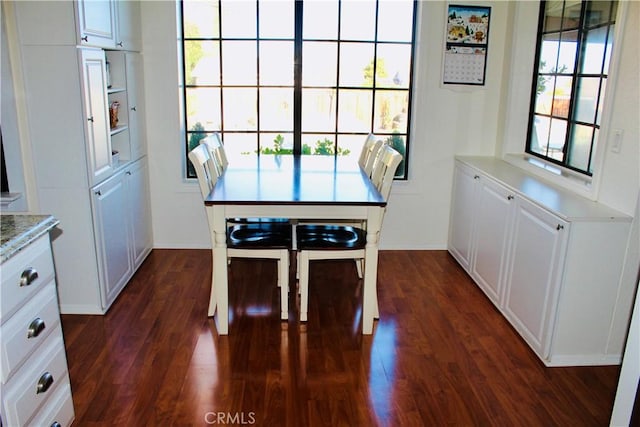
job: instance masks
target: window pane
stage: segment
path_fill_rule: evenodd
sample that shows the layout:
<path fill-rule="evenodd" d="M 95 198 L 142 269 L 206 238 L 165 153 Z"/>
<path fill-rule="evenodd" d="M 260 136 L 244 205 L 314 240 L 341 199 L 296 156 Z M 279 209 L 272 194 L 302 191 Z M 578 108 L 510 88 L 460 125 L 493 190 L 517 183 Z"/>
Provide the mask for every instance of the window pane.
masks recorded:
<path fill-rule="evenodd" d="M 579 78 L 578 83 L 577 94 L 575 104 L 575 120 L 577 121 L 589 123 L 594 123 L 597 105 L 600 80 L 599 78 L 585 78 Z"/>
<path fill-rule="evenodd" d="M 610 64 L 611 54 L 613 47 L 613 40 L 615 32 L 615 25 L 611 25 L 609 32 L 609 36 L 607 42 L 606 50 L 605 55 L 603 74 L 608 74 L 608 72 Z"/>
<path fill-rule="evenodd" d="M 375 96 L 374 129 L 374 133 L 386 133 L 395 132 L 403 134 L 407 132 L 408 91 L 377 91 Z"/>
<path fill-rule="evenodd" d="M 577 49 L 577 45 L 578 31 L 569 31 L 571 32 L 562 33 L 557 68 L 554 72 L 561 73 L 573 73 L 575 68 L 575 64 Z"/>
<path fill-rule="evenodd" d="M 262 130 L 289 131 L 293 131 L 293 88 L 286 89 L 264 88 L 260 88 L 260 126 Z"/>
<path fill-rule="evenodd" d="M 374 56 L 374 43 L 342 43 L 340 51 L 340 86 L 349 86 L 372 87 L 373 60 Z"/>
<path fill-rule="evenodd" d="M 224 85 L 248 85 L 255 86 L 257 82 L 256 72 L 257 68 L 257 62 L 256 41 L 224 41 L 222 44 L 223 81 Z"/>
<path fill-rule="evenodd" d="M 400 0 L 398 1 L 380 1 L 378 4 L 378 41 L 395 41 L 410 42 L 412 39 L 412 25 L 408 24 L 413 22 L 413 1 Z"/>
<path fill-rule="evenodd" d="M 335 119 L 336 91 L 333 89 L 302 89 L 302 131 L 316 131 L 335 132 Z"/>
<path fill-rule="evenodd" d="M 530 141 L 530 150 L 536 153 L 543 155 L 547 155 L 547 149 L 549 137 L 550 123 L 550 118 L 536 115 L 533 121 L 533 128 Z"/>
<path fill-rule="evenodd" d="M 257 141 L 257 133 L 225 133 L 223 136 L 225 151 L 229 157 L 254 153 L 258 150 Z"/>
<path fill-rule="evenodd" d="M 185 41 L 184 45 L 185 53 L 185 70 L 186 74 L 185 79 L 187 85 L 220 85 L 219 42 L 209 41 Z"/>
<path fill-rule="evenodd" d="M 592 1 L 587 3 L 586 18 L 586 26 L 591 27 L 603 24 L 609 21 L 610 17 L 610 11 L 611 1 Z"/>
<path fill-rule="evenodd" d="M 325 1 L 307 1 L 303 3 L 303 39 L 312 39 L 335 40 L 338 36 L 338 0 L 327 0 Z"/>
<path fill-rule="evenodd" d="M 384 44 L 378 46 L 378 65 L 376 87 L 408 88 L 410 78 L 411 48 L 409 45 L 389 44 Z"/>
<path fill-rule="evenodd" d="M 302 154 L 323 155 L 330 155 L 335 153 L 335 139 L 334 135 L 314 134 L 302 134 Z"/>
<path fill-rule="evenodd" d="M 261 133 L 259 137 L 260 143 L 260 152 L 264 154 L 293 154 L 293 134 L 291 133 L 279 132 L 281 133 Z"/>
<path fill-rule="evenodd" d="M 551 119 L 551 126 L 549 135 L 548 152 L 548 156 L 554 159 L 562 161 L 563 157 L 563 148 L 564 148 L 567 130 L 567 121 L 563 120 L 555 119 Z"/>
<path fill-rule="evenodd" d="M 585 74 L 602 74 L 603 60 L 607 44 L 606 46 L 607 27 L 603 27 L 588 32 L 586 33 L 583 48 L 584 51 L 581 72 Z"/>
<path fill-rule="evenodd" d="M 585 171 L 588 167 L 590 152 L 591 154 L 591 142 L 593 134 L 593 128 L 589 126 L 578 125 L 574 125 L 572 133 L 569 154 L 569 165 Z"/>
<path fill-rule="evenodd" d="M 222 38 L 256 38 L 257 19 L 256 2 L 250 1 L 223 0 L 221 3 L 222 11 Z"/>
<path fill-rule="evenodd" d="M 569 107 L 571 99 L 572 85 L 572 78 L 570 77 L 559 76 L 555 79 L 556 83 L 554 90 L 554 94 L 552 114 L 557 117 L 568 118 L 569 112 Z"/>
<path fill-rule="evenodd" d="M 545 10 L 544 24 L 543 31 L 548 32 L 554 31 L 558 31 L 562 28 L 562 24 L 563 0 L 554 0 L 550 1 L 546 1 Z"/>
<path fill-rule="evenodd" d="M 293 67 L 294 57 L 293 42 L 277 41 L 260 41 L 260 72 L 259 76 L 261 85 L 294 85 Z"/>
<path fill-rule="evenodd" d="M 221 129 L 221 117 L 220 90 L 217 88 L 186 88 L 186 100 L 187 130 L 208 130 L 212 131 Z"/>
<path fill-rule="evenodd" d="M 341 132 L 365 132 L 369 130 L 371 125 L 372 97 L 372 91 L 368 90 L 342 90 L 339 92 L 338 123 L 338 130 Z"/>
<path fill-rule="evenodd" d="M 183 29 L 186 38 L 215 38 L 219 37 L 218 3 L 214 2 L 188 1 L 183 1 Z"/>
<path fill-rule="evenodd" d="M 363 1 L 344 1 L 341 3 L 340 38 L 343 40 L 375 40 L 375 15 L 376 1 L 365 0 Z"/>
<path fill-rule="evenodd" d="M 338 145 L 339 149 L 343 155 L 348 155 L 354 157 L 355 161 L 356 161 L 363 147 L 363 145 L 368 135 L 366 135 L 338 134 Z"/>
<path fill-rule="evenodd" d="M 596 125 L 600 125 L 601 120 L 603 111 L 603 106 L 605 98 L 607 82 L 607 78 L 603 78 L 601 82 L 601 85 L 599 101 L 598 103 L 597 110 Z"/>
<path fill-rule="evenodd" d="M 537 86 L 537 93 L 535 103 L 535 112 L 539 114 L 551 114 L 551 111 L 553 99 L 553 95 L 555 84 L 555 77 L 551 76 L 539 76 Z"/>
<path fill-rule="evenodd" d="M 580 25 L 580 18 L 582 5 L 582 1 L 578 0 L 567 0 L 563 3 L 565 3 L 564 17 L 562 24 L 562 30 L 570 30 L 578 28 Z"/>
<path fill-rule="evenodd" d="M 303 55 L 302 86 L 335 86 L 337 81 L 337 47 L 336 43 L 322 42 L 305 42 L 303 45 Z"/>
<path fill-rule="evenodd" d="M 560 46 L 559 42 L 560 34 L 555 33 L 551 34 L 543 35 L 541 50 L 539 68 L 539 72 L 546 73 L 555 73 L 557 69 L 557 59 Z"/>
<path fill-rule="evenodd" d="M 226 130 L 255 130 L 257 127 L 257 94 L 255 88 L 223 88 L 224 104 L 224 124 Z"/>
<path fill-rule="evenodd" d="M 279 0 L 277 1 L 260 1 L 259 6 L 260 32 L 260 38 L 283 38 L 294 39 L 294 1 L 290 0 Z"/>

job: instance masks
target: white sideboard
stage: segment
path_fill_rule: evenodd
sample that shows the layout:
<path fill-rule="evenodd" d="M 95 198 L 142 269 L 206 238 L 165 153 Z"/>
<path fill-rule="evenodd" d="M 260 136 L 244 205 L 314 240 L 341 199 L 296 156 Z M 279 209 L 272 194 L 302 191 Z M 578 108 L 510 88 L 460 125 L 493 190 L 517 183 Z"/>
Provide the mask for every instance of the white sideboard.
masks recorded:
<path fill-rule="evenodd" d="M 499 159 L 491 157 L 457 157 L 455 166 L 448 248 L 450 252 L 546 365 L 552 366 L 620 364 L 624 342 L 616 337 L 624 336 L 620 329 L 628 327 L 623 315 L 630 312 L 630 301 L 619 299 L 621 274 L 630 231 L 631 218 L 606 206 L 555 187 Z"/>

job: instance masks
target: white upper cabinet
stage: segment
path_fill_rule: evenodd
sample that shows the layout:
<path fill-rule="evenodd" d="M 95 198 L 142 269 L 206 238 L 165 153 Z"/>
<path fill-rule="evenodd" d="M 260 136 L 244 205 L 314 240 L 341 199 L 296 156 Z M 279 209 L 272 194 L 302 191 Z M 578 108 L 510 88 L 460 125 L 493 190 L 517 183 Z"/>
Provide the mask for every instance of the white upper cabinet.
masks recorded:
<path fill-rule="evenodd" d="M 115 3 L 111 1 L 85 0 L 80 0 L 76 2 L 77 8 L 79 45 L 93 46 L 111 49 L 116 48 L 116 18 Z"/>
<path fill-rule="evenodd" d="M 82 70 L 82 85 L 84 101 L 84 109 L 85 115 L 84 120 L 88 167 L 90 180 L 90 184 L 95 184 L 110 176 L 113 172 L 111 142 L 109 131 L 109 122 L 107 105 L 105 55 L 103 51 L 98 49 L 81 49 L 79 53 Z"/>
<path fill-rule="evenodd" d="M 132 51 L 141 51 L 140 14 L 140 5 L 139 1 L 127 0 L 125 1 L 115 1 L 116 17 L 117 17 L 116 26 L 116 34 L 115 45 L 116 49 Z"/>

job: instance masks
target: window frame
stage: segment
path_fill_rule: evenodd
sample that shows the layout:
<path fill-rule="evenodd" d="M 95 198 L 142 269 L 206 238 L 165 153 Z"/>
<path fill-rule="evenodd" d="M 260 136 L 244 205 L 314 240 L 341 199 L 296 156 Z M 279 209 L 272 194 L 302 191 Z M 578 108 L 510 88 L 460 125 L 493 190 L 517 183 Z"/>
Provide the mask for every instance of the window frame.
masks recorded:
<path fill-rule="evenodd" d="M 340 23 L 338 19 L 338 35 L 336 39 L 322 39 L 321 42 L 336 43 L 338 51 L 342 44 L 362 42 L 372 43 L 374 47 L 373 63 L 375 80 L 379 45 L 390 44 L 409 45 L 409 80 L 406 88 L 383 87 L 377 86 L 373 83 L 371 87 L 353 87 L 342 85 L 337 81 L 335 86 L 321 88 L 338 91 L 343 90 L 358 89 L 370 91 L 372 97 L 369 131 L 355 131 L 351 132 L 339 131 L 337 117 L 339 113 L 337 101 L 335 109 L 336 121 L 333 131 L 309 132 L 302 132 L 302 90 L 314 87 L 302 83 L 302 64 L 299 59 L 302 55 L 302 44 L 310 40 L 303 37 L 302 30 L 302 1 L 295 1 L 294 68 L 293 97 L 294 101 L 293 118 L 294 154 L 302 153 L 302 134 L 325 134 L 333 138 L 334 156 L 338 155 L 338 135 L 360 136 L 364 139 L 368 133 L 373 132 L 380 136 L 390 138 L 397 134 L 392 131 L 386 133 L 374 132 L 376 106 L 375 95 L 387 91 L 399 90 L 407 92 L 406 129 L 400 134 L 404 139 L 404 156 L 401 176 L 395 176 L 400 180 L 408 180 L 408 165 L 411 137 L 411 125 L 414 84 L 414 67 L 416 59 L 416 42 L 419 7 L 417 0 L 410 0 L 413 6 L 411 22 L 412 28 L 410 41 L 379 41 L 377 30 L 372 40 L 342 40 L 339 35 Z M 187 157 L 192 135 L 199 134 L 203 137 L 214 132 L 220 132 L 224 139 L 225 134 L 241 133 L 246 134 L 247 130 L 235 130 L 224 129 L 224 108 L 222 90 L 226 87 L 234 87 L 234 85 L 225 85 L 222 79 L 217 86 L 220 90 L 221 114 L 221 129 L 206 129 L 193 131 L 188 128 L 187 93 L 189 88 L 200 87 L 211 87 L 211 85 L 191 85 L 187 82 L 186 61 L 186 41 L 218 41 L 222 61 L 222 42 L 237 39 L 222 36 L 221 29 L 217 37 L 185 37 L 183 1 L 179 0 L 177 9 L 179 13 L 180 31 L 179 49 L 181 53 L 180 64 L 181 68 L 180 85 L 182 105 L 181 111 L 184 133 L 184 151 L 185 175 L 187 179 L 196 178 Z M 255 41 L 258 51 L 260 41 L 282 40 L 291 41 L 291 39 L 274 39 L 261 36 L 257 30 L 255 38 L 239 39 L 244 40 Z M 256 151 L 261 152 L 260 135 L 264 133 L 274 133 L 274 131 L 261 129 L 257 124 L 256 131 Z M 258 78 L 255 85 L 242 87 L 255 88 L 258 96 L 261 88 L 272 86 L 262 84 Z M 222 27 L 222 8 L 218 7 L 218 15 L 220 30 Z M 259 28 L 259 0 L 254 0 L 258 5 L 256 9 L 258 30 Z M 380 0 L 375 0 L 376 17 L 377 19 Z M 258 97 L 257 114 L 259 124 L 260 104 Z M 336 68 L 340 67 L 340 57 L 338 53 Z M 343 0 L 337 0 L 339 12 Z"/>
<path fill-rule="evenodd" d="M 581 177 L 589 183 L 601 165 L 600 154 L 606 136 L 601 130 L 606 128 L 609 115 L 611 94 L 614 89 L 616 53 L 619 49 L 621 24 L 618 19 L 623 5 L 618 1 L 611 1 L 609 7 L 609 19 L 603 24 L 592 26 L 586 23 L 586 14 L 590 1 L 582 0 L 579 22 L 575 29 L 577 33 L 576 54 L 571 74 L 556 70 L 549 72 L 541 72 L 540 63 L 543 40 L 545 35 L 557 33 L 561 35 L 574 30 L 561 28 L 544 32 L 544 21 L 546 14 L 546 0 L 541 0 L 539 6 L 539 12 L 536 36 L 536 48 L 533 65 L 531 91 L 525 147 L 525 154 L 541 161 L 544 168 L 551 170 L 557 167 L 562 175 Z M 553 77 L 568 77 L 572 78 L 570 99 L 566 118 L 554 114 L 555 107 L 547 114 L 536 113 L 537 87 L 541 76 Z M 534 122 L 537 115 L 567 122 L 567 129 L 563 144 L 561 161 L 549 156 L 549 143 L 545 155 L 532 149 L 534 128 Z M 584 73 L 579 70 L 585 54 L 583 46 L 585 32 L 607 27 L 606 44 L 612 37 L 613 41 L 600 58 L 603 63 L 609 54 L 609 68 L 598 73 Z M 576 104 L 579 88 L 578 83 L 582 77 L 597 77 L 599 81 L 594 119 L 590 123 L 576 119 Z M 571 156 L 572 138 L 577 126 L 584 126 L 592 128 L 592 133 L 587 164 L 584 170 L 570 164 Z M 566 0 L 563 5 L 562 22 L 566 9 Z M 607 90 L 602 94 L 603 81 Z"/>

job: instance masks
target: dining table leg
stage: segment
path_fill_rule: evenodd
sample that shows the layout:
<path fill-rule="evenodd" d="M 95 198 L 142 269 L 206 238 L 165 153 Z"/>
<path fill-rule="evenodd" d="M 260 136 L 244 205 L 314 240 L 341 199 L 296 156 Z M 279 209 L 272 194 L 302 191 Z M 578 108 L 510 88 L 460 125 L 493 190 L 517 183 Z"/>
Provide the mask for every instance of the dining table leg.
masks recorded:
<path fill-rule="evenodd" d="M 362 331 L 364 335 L 372 335 L 374 318 L 378 316 L 377 309 L 377 277 L 378 255 L 378 238 L 381 224 L 383 208 L 377 207 L 372 207 L 368 209 L 367 222 L 367 241 L 365 249 L 364 276 Z"/>
<path fill-rule="evenodd" d="M 220 335 L 228 335 L 228 321 L 229 317 L 228 306 L 228 266 L 226 239 L 226 223 L 223 206 L 212 206 L 213 220 L 213 242 L 215 242 L 213 249 L 213 271 L 212 278 L 214 282 L 212 285 L 212 291 L 215 290 L 215 297 L 217 316 L 217 328 Z"/>

